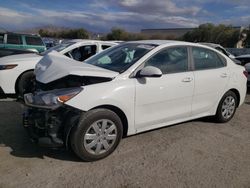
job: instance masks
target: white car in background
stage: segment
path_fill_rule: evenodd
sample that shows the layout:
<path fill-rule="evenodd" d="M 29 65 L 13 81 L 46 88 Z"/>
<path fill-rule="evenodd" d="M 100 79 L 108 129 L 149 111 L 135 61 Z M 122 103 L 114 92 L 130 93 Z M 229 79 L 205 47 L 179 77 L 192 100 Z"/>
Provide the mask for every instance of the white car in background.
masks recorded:
<path fill-rule="evenodd" d="M 33 93 L 25 94 L 24 99 L 28 108 L 24 114 L 24 126 L 29 131 L 31 138 L 42 146 L 59 147 L 66 147 L 70 145 L 75 153 L 83 160 L 92 161 L 104 158 L 114 151 L 123 136 L 132 135 L 145 131 L 194 119 L 206 116 L 214 116 L 218 122 L 227 122 L 233 117 L 236 110 L 244 101 L 246 94 L 246 72 L 244 67 L 236 64 L 228 57 L 219 51 L 203 45 L 174 41 L 152 41 L 148 40 L 124 43 L 102 52 L 82 63 L 66 58 L 55 52 L 47 55 L 39 62 L 36 71 L 37 90 Z"/>
<path fill-rule="evenodd" d="M 91 40 L 84 40 L 76 39 L 74 40 L 70 40 L 66 42 L 53 47 L 46 51 L 40 54 L 26 54 L 14 55 L 0 58 L 0 95 L 4 96 L 7 94 L 17 94 L 21 96 L 26 92 L 30 91 L 32 87 L 31 80 L 33 77 L 33 71 L 36 65 L 42 58 L 45 55 L 52 51 L 56 51 L 68 57 L 81 62 L 94 55 L 104 50 L 118 44 L 114 42 Z"/>

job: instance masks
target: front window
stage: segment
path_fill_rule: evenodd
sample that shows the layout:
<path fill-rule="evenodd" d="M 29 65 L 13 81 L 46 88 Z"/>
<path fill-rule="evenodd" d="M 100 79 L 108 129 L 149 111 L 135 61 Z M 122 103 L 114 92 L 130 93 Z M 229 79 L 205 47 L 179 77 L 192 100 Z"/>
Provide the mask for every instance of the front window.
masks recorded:
<path fill-rule="evenodd" d="M 97 46 L 95 45 L 85 45 L 87 46 L 82 46 L 74 49 L 66 53 L 65 55 L 78 61 L 83 61 L 96 54 Z"/>
<path fill-rule="evenodd" d="M 86 63 L 90 64 L 110 70 L 115 71 L 121 73 L 125 71 L 142 57 L 147 53 L 156 47 L 156 45 L 150 44 L 130 43 L 125 43 L 106 50 L 97 55 L 92 58 L 91 58 L 84 63 Z"/>
<path fill-rule="evenodd" d="M 163 74 L 172 73 L 184 72 L 188 70 L 188 52 L 186 47 L 172 47 L 174 48 L 169 48 L 162 50 L 156 54 L 146 61 L 144 66 L 153 66 L 159 68 L 162 72 Z"/>
<path fill-rule="evenodd" d="M 60 52 L 65 49 L 74 44 L 76 43 L 74 42 L 66 42 L 68 43 L 63 43 L 53 47 L 48 50 L 44 51 L 46 52 L 41 53 L 41 55 L 45 55 L 51 52 L 51 51 L 55 51 Z"/>

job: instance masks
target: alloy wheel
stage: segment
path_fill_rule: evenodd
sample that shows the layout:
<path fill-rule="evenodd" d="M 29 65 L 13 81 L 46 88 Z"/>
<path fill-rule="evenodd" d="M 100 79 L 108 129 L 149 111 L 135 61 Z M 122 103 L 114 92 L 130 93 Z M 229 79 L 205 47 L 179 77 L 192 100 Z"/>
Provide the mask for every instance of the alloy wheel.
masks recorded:
<path fill-rule="evenodd" d="M 232 96 L 227 96 L 224 101 L 223 100 L 221 111 L 222 109 L 222 115 L 225 119 L 229 119 L 234 113 L 236 107 L 236 103 L 234 97 Z"/>
<path fill-rule="evenodd" d="M 114 144 L 117 138 L 117 128 L 115 124 L 111 121 L 107 119 L 102 119 L 95 122 L 89 127 L 84 136 L 84 146 L 87 152 L 88 152 L 94 155 L 99 155 L 104 153 L 110 150 Z"/>

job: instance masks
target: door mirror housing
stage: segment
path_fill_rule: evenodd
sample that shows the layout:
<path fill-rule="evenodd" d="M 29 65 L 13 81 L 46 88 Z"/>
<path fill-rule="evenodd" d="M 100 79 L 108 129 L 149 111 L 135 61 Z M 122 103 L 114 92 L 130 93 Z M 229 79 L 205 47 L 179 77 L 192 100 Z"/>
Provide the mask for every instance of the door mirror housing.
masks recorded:
<path fill-rule="evenodd" d="M 138 70 L 137 77 L 141 78 L 144 77 L 160 77 L 162 76 L 162 72 L 159 68 L 152 66 L 149 66 L 145 67 L 139 71 Z"/>

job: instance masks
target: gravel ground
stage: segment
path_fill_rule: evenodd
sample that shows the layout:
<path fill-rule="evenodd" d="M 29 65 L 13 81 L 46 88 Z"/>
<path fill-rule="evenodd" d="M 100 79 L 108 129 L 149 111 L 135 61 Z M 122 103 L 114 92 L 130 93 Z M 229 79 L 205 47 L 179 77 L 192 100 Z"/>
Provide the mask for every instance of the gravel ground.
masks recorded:
<path fill-rule="evenodd" d="M 120 187 L 124 188 L 133 187 L 214 187 L 225 188 L 236 187 L 250 188 L 250 94 L 248 94 L 244 105 L 239 108 L 234 117 L 229 123 L 223 124 L 218 124 L 212 123 L 205 119 L 201 119 L 164 128 L 129 137 L 122 140 L 120 145 L 116 151 L 106 159 L 92 163 L 81 162 L 74 154 L 64 151 L 44 149 L 38 147 L 30 142 L 25 131 L 23 130 L 21 121 L 22 105 L 12 101 L 4 101 L 0 102 L 0 187 L 55 187 Z"/>

